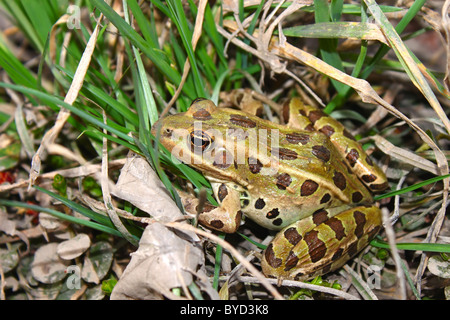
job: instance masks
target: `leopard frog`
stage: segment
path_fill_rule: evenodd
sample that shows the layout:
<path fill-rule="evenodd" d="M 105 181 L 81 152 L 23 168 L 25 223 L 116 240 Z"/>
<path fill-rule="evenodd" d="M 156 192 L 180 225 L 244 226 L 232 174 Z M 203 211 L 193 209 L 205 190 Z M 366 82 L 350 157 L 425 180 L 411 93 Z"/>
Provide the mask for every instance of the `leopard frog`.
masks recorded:
<path fill-rule="evenodd" d="M 277 124 L 239 110 L 217 107 L 209 99 L 197 98 L 186 112 L 168 116 L 159 120 L 152 128 L 152 132 L 173 156 L 203 173 L 210 182 L 219 206 L 203 205 L 198 218 L 200 223 L 210 228 L 228 233 L 235 232 L 239 226 L 243 214 L 265 228 L 279 231 L 262 255 L 261 266 L 265 276 L 304 280 L 337 269 L 368 244 L 381 228 L 380 209 L 374 205 L 370 191 L 382 191 L 388 186 L 385 175 L 371 160 L 343 125 L 314 107 L 304 105 L 299 98 L 293 98 L 284 104 L 282 113 L 287 125 Z M 184 202 L 186 211 L 196 214 L 198 202 L 192 199 Z"/>

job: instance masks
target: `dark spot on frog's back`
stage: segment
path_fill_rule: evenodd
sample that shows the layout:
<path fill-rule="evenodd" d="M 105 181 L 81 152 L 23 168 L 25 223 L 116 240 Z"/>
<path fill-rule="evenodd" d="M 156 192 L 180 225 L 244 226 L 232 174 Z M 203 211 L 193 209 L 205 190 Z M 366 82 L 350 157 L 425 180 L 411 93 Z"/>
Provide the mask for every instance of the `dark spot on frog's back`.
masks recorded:
<path fill-rule="evenodd" d="M 221 203 L 228 194 L 228 190 L 227 186 L 223 183 L 219 186 L 218 191 L 218 198 Z"/>
<path fill-rule="evenodd" d="M 329 125 L 326 125 L 324 126 L 319 130 L 329 137 L 331 137 L 335 132 L 334 128 Z"/>
<path fill-rule="evenodd" d="M 335 217 L 333 217 L 329 219 L 324 223 L 327 225 L 335 232 L 335 237 L 339 240 L 343 239 L 345 236 L 345 229 L 343 225 L 341 220 L 340 220 Z"/>
<path fill-rule="evenodd" d="M 220 220 L 214 220 L 210 222 L 211 226 L 216 229 L 220 229 L 219 230 L 223 228 L 224 227 L 224 223 Z"/>
<path fill-rule="evenodd" d="M 327 203 L 331 198 L 331 195 L 328 193 L 326 193 L 326 195 L 325 193 L 320 201 L 321 204 Z"/>
<path fill-rule="evenodd" d="M 260 198 L 256 200 L 255 205 L 254 205 L 256 209 L 262 209 L 264 208 L 266 204 L 264 200 L 261 198 Z"/>
<path fill-rule="evenodd" d="M 361 192 L 357 191 L 352 194 L 352 202 L 356 203 L 360 202 L 363 198 L 363 196 Z"/>
<path fill-rule="evenodd" d="M 310 112 L 309 111 L 308 117 L 313 124 L 318 120 L 325 115 L 321 110 L 314 110 Z"/>
<path fill-rule="evenodd" d="M 256 122 L 245 116 L 236 114 L 232 114 L 231 116 L 230 114 L 230 122 L 236 125 L 247 128 L 252 128 L 256 127 Z"/>
<path fill-rule="evenodd" d="M 328 214 L 326 210 L 324 209 L 320 209 L 316 211 L 312 214 L 313 222 L 317 225 L 318 225 L 328 220 Z"/>
<path fill-rule="evenodd" d="M 346 187 L 346 179 L 344 175 L 341 172 L 337 171 L 336 171 L 333 177 L 333 181 L 336 186 L 341 190 L 344 190 Z"/>
<path fill-rule="evenodd" d="M 317 190 L 319 185 L 315 181 L 311 180 L 307 180 L 301 185 L 300 192 L 301 196 L 309 196 L 313 194 Z"/>
<path fill-rule="evenodd" d="M 292 133 L 290 133 L 286 134 L 286 140 L 290 143 L 294 144 L 298 144 L 299 143 L 303 145 L 307 144 L 310 140 L 310 136 L 307 134 L 294 133 L 296 132 Z"/>
<path fill-rule="evenodd" d="M 285 148 L 273 148 L 271 152 L 273 156 L 277 157 L 282 160 L 293 160 L 297 159 L 298 155 L 294 150 L 292 150 Z"/>
<path fill-rule="evenodd" d="M 317 145 L 312 147 L 312 154 L 322 161 L 327 162 L 330 160 L 331 153 L 330 152 L 326 147 L 319 145 Z"/>
<path fill-rule="evenodd" d="M 299 260 L 299 258 L 295 255 L 296 254 L 292 251 L 291 250 L 286 260 L 285 265 L 284 271 L 288 271 L 295 267 L 297 264 Z"/>
<path fill-rule="evenodd" d="M 274 209 L 270 211 L 266 214 L 266 218 L 268 219 L 272 219 L 276 218 L 279 214 L 279 210 L 276 208 L 274 208 Z"/>
<path fill-rule="evenodd" d="M 346 158 L 351 167 L 355 167 L 354 166 L 359 158 L 359 153 L 356 149 L 352 149 L 347 153 Z"/>
<path fill-rule="evenodd" d="M 365 214 L 361 212 L 356 210 L 353 214 L 353 216 L 355 220 L 356 225 L 355 230 L 354 232 L 357 237 L 360 238 L 364 235 L 364 226 L 366 223 L 366 218 Z"/>
<path fill-rule="evenodd" d="M 291 176 L 290 175 L 286 173 L 282 173 L 277 177 L 277 181 L 276 184 L 279 190 L 285 190 L 291 184 L 292 180 Z"/>
<path fill-rule="evenodd" d="M 276 257 L 273 248 L 273 244 L 269 244 L 264 253 L 264 256 L 268 264 L 273 268 L 277 268 L 281 266 L 282 262 L 282 260 L 281 259 Z"/>
<path fill-rule="evenodd" d="M 284 232 L 284 237 L 288 240 L 290 244 L 295 245 L 302 239 L 302 236 L 300 235 L 295 227 L 293 227 L 286 229 Z"/>
<path fill-rule="evenodd" d="M 321 240 L 320 240 L 318 236 L 319 232 L 317 230 L 313 230 L 305 234 L 304 239 L 308 247 L 308 250 L 311 260 L 313 263 L 318 261 L 324 257 L 326 253 L 327 249 L 326 244 Z"/>
<path fill-rule="evenodd" d="M 197 120 L 203 121 L 212 119 L 212 117 L 211 115 L 208 111 L 204 109 L 200 109 L 193 114 L 193 118 Z"/>
<path fill-rule="evenodd" d="M 361 178 L 363 181 L 367 183 L 373 182 L 378 178 L 373 174 L 369 174 L 367 175 L 363 175 Z"/>

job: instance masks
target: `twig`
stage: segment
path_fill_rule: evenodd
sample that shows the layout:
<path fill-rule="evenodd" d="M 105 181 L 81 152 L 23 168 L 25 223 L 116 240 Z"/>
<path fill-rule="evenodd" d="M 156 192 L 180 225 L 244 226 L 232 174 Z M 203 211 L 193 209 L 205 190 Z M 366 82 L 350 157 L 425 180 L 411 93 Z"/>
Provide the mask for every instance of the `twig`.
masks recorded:
<path fill-rule="evenodd" d="M 361 300 L 357 297 L 340 290 L 332 288 L 311 284 L 305 283 L 300 281 L 288 280 L 283 280 L 280 285 L 308 289 L 334 295 L 349 300 Z M 259 278 L 244 276 L 239 276 L 239 279 L 243 282 L 247 282 L 252 283 L 256 282 L 261 283 Z M 267 281 L 273 284 L 278 284 L 278 280 L 274 279 L 266 278 Z"/>

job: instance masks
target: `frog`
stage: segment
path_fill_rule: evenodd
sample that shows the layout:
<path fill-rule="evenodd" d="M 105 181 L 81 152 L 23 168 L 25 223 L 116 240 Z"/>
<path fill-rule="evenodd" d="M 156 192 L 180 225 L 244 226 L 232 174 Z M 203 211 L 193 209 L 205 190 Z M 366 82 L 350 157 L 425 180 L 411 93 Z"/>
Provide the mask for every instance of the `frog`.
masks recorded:
<path fill-rule="evenodd" d="M 358 253 L 374 238 L 382 227 L 381 210 L 374 202 L 372 194 L 389 188 L 385 173 L 369 157 L 362 147 L 342 124 L 317 107 L 305 104 L 299 97 L 291 97 L 282 104 L 281 116 L 283 123 L 273 122 L 260 117 L 258 107 L 249 112 L 234 108 L 218 107 L 209 99 L 196 98 L 186 111 L 161 118 L 152 127 L 152 134 L 171 154 L 174 161 L 181 161 L 202 173 L 209 182 L 218 205 L 203 203 L 185 194 L 183 202 L 186 212 L 198 215 L 198 220 L 204 227 L 227 233 L 235 233 L 245 217 L 263 227 L 276 233 L 261 255 L 261 269 L 266 277 L 282 279 L 305 280 L 337 270 Z"/>

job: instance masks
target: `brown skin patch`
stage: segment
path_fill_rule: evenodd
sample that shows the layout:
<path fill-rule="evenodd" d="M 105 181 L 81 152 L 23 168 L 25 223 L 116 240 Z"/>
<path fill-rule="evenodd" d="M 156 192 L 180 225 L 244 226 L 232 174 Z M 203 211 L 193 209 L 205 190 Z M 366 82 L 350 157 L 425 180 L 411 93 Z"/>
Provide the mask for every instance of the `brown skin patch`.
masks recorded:
<path fill-rule="evenodd" d="M 352 194 L 352 202 L 356 203 L 360 202 L 363 198 L 363 196 L 361 192 L 357 191 Z"/>
<path fill-rule="evenodd" d="M 276 208 L 274 208 L 274 209 L 270 211 L 266 214 L 266 218 L 268 219 L 272 219 L 276 218 L 279 214 L 279 210 Z"/>
<path fill-rule="evenodd" d="M 331 259 L 333 261 L 335 261 L 339 259 L 342 255 L 344 251 L 344 249 L 343 248 L 339 248 L 333 255 Z"/>
<path fill-rule="evenodd" d="M 277 181 L 276 184 L 279 190 L 285 190 L 291 184 L 292 180 L 291 176 L 285 172 L 277 177 Z"/>
<path fill-rule="evenodd" d="M 336 186 L 341 190 L 344 190 L 346 187 L 346 181 L 345 177 L 341 172 L 337 171 L 336 171 L 333 177 L 333 181 Z"/>
<path fill-rule="evenodd" d="M 272 223 L 272 224 L 276 226 L 280 226 L 283 222 L 284 221 L 280 218 L 275 219 Z"/>
<path fill-rule="evenodd" d="M 210 224 L 213 228 L 218 229 L 222 229 L 224 227 L 224 223 L 220 220 L 214 220 L 210 222 Z"/>
<path fill-rule="evenodd" d="M 288 256 L 285 263 L 285 267 L 284 271 L 288 271 L 290 270 L 296 266 L 299 260 L 299 258 L 291 251 Z"/>
<path fill-rule="evenodd" d="M 210 212 L 211 211 L 216 208 L 216 207 L 207 202 L 203 204 L 202 213 Z M 197 205 L 195 209 L 198 213 L 199 211 L 199 206 Z"/>
<path fill-rule="evenodd" d="M 245 116 L 235 114 L 230 116 L 230 122 L 236 125 L 247 128 L 252 128 L 256 127 L 256 122 L 255 122 L 247 117 Z"/>
<path fill-rule="evenodd" d="M 355 167 L 354 166 L 359 158 L 359 153 L 356 149 L 352 149 L 347 153 L 346 158 L 351 167 Z"/>
<path fill-rule="evenodd" d="M 288 133 L 290 134 L 286 134 L 286 139 L 289 143 L 296 144 L 300 143 L 300 144 L 304 145 L 308 143 L 310 139 L 310 136 L 306 134 L 294 133 Z"/>
<path fill-rule="evenodd" d="M 318 120 L 325 115 L 322 111 L 318 110 L 312 110 L 308 115 L 308 117 L 313 124 Z"/>
<path fill-rule="evenodd" d="M 262 167 L 264 166 L 262 164 L 258 159 L 250 158 L 248 160 L 249 165 L 249 169 L 251 173 L 256 174 L 260 172 Z"/>
<path fill-rule="evenodd" d="M 335 236 L 338 240 L 342 240 L 346 235 L 345 233 L 345 229 L 342 223 L 342 221 L 334 217 L 333 217 L 329 219 L 324 223 L 327 225 L 335 232 Z"/>
<path fill-rule="evenodd" d="M 366 219 L 365 214 L 359 211 L 355 211 L 353 214 L 356 224 L 355 230 L 354 232 L 357 238 L 361 238 L 364 234 L 364 226 L 366 222 Z"/>
<path fill-rule="evenodd" d="M 282 262 L 282 260 L 276 257 L 274 252 L 273 249 L 273 244 L 269 244 L 264 253 L 264 256 L 268 264 L 273 268 L 277 268 L 281 266 Z"/>
<path fill-rule="evenodd" d="M 273 156 L 278 156 L 279 159 L 284 160 L 293 160 L 297 159 L 298 155 L 297 152 L 294 151 L 286 148 L 273 148 L 271 152 Z"/>
<path fill-rule="evenodd" d="M 309 196 L 316 192 L 319 186 L 315 181 L 311 180 L 306 180 L 302 185 L 300 189 L 300 192 L 301 196 Z"/>
<path fill-rule="evenodd" d="M 320 233 L 316 230 L 313 230 L 305 234 L 304 239 L 308 247 L 309 254 L 312 262 L 314 263 L 322 259 L 325 255 L 327 250 L 326 246 L 324 242 L 318 238 L 318 233 Z"/>
<path fill-rule="evenodd" d="M 284 232 L 284 236 L 288 241 L 290 244 L 295 245 L 302 239 L 302 237 L 294 227 L 293 227 L 286 229 Z"/>
<path fill-rule="evenodd" d="M 323 146 L 318 145 L 312 147 L 312 154 L 319 159 L 325 162 L 328 162 L 330 159 L 330 152 L 327 148 Z"/>
<path fill-rule="evenodd" d="M 313 222 L 317 225 L 318 225 L 328 220 L 328 215 L 327 211 L 323 209 L 318 209 L 320 210 L 315 211 L 312 216 L 313 220 Z"/>
<path fill-rule="evenodd" d="M 351 257 L 352 257 L 358 253 L 358 242 L 356 241 L 352 243 L 349 247 L 347 251 L 347 254 Z"/>
<path fill-rule="evenodd" d="M 326 125 L 324 126 L 319 130 L 329 137 L 331 137 L 335 132 L 334 128 L 333 127 L 329 125 Z"/>
<path fill-rule="evenodd" d="M 321 204 L 327 203 L 329 200 L 330 202 L 331 196 L 329 193 L 326 193 L 322 198 L 320 201 Z"/>
<path fill-rule="evenodd" d="M 369 183 L 374 182 L 377 178 L 374 174 L 371 174 L 367 175 L 363 175 L 361 178 L 364 182 Z"/>
<path fill-rule="evenodd" d="M 192 115 L 194 119 L 202 121 L 208 120 L 212 119 L 212 117 L 210 113 L 208 111 L 204 109 L 201 109 L 197 111 Z"/>
<path fill-rule="evenodd" d="M 264 208 L 266 204 L 264 200 L 261 198 L 260 198 L 256 200 L 255 203 L 255 208 L 258 209 L 262 209 Z"/>
<path fill-rule="evenodd" d="M 219 186 L 218 191 L 218 198 L 221 203 L 228 194 L 228 189 L 224 183 L 223 183 Z"/>
<path fill-rule="evenodd" d="M 356 141 L 354 137 L 348 130 L 344 129 L 343 134 L 345 137 L 351 140 Z"/>
<path fill-rule="evenodd" d="M 378 184 L 372 184 L 369 186 L 371 190 L 376 191 L 382 191 L 388 188 L 389 186 L 388 182 L 384 182 L 386 183 Z"/>

